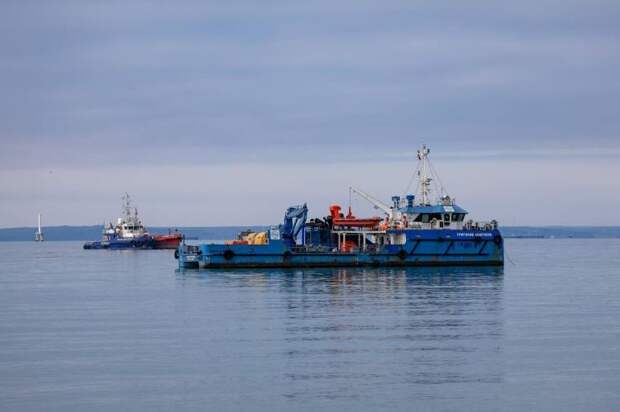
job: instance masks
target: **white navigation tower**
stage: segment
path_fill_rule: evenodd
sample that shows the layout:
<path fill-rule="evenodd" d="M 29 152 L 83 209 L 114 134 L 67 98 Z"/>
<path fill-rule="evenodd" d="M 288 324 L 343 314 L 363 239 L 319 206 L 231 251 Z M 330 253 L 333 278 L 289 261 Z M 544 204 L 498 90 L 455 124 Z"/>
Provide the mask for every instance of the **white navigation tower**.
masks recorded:
<path fill-rule="evenodd" d="M 41 215 L 39 212 L 38 217 L 38 228 L 36 232 L 35 233 L 35 241 L 43 241 L 44 239 L 41 226 Z"/>

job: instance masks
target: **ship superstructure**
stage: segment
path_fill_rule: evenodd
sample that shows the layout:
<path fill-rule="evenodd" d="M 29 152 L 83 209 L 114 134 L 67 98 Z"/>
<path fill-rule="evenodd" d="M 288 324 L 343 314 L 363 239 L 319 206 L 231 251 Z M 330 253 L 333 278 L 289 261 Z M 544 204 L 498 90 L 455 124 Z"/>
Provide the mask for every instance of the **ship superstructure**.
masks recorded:
<path fill-rule="evenodd" d="M 346 216 L 340 205 L 334 204 L 329 207 L 330 214 L 323 218 L 316 218 L 306 222 L 308 209 L 305 204 L 287 209 L 283 224 L 271 227 L 267 232 L 246 233 L 237 240 L 223 244 L 207 244 L 193 245 L 182 243 L 176 254 L 180 267 L 275 267 L 388 265 L 393 266 L 424 265 L 503 265 L 503 240 L 496 221 L 476 222 L 466 219 L 468 212 L 457 204 L 446 192 L 429 159 L 430 150 L 424 145 L 417 153 L 418 164 L 405 193 L 411 188 L 413 182 L 417 181 L 416 194 L 396 195 L 392 197 L 391 204 L 387 204 L 359 189 L 349 187 L 349 200 L 354 193 L 369 202 L 384 215 L 360 219 L 352 214 L 350 202 Z"/>

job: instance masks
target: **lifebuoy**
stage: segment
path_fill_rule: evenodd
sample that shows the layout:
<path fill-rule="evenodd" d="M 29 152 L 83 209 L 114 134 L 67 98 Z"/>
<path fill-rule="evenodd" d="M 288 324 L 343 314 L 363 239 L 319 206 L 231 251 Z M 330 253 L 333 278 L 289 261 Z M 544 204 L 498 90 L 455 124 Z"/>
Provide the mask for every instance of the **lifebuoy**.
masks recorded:
<path fill-rule="evenodd" d="M 398 256 L 401 260 L 405 260 L 407 256 L 407 252 L 403 249 L 401 249 L 398 254 Z"/>
<path fill-rule="evenodd" d="M 225 260 L 229 260 L 233 259 L 235 254 L 232 250 L 228 249 L 223 254 L 223 256 Z"/>

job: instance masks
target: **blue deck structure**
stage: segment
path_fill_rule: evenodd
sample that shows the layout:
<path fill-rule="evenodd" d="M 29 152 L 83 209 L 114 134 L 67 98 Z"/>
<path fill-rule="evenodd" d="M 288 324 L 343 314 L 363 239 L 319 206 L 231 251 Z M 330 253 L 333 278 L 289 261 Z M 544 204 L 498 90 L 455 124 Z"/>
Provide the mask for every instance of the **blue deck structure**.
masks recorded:
<path fill-rule="evenodd" d="M 419 266 L 474 265 L 501 266 L 504 262 L 504 243 L 496 221 L 486 222 L 466 221 L 467 211 L 458 205 L 447 195 L 442 186 L 438 191 L 440 195 L 436 202 L 431 203 L 432 169 L 428 160 L 429 149 L 424 147 L 418 153 L 419 164 L 415 174 L 419 177 L 418 191 L 419 195 L 393 196 L 389 206 L 358 189 L 350 188 L 350 192 L 361 196 L 383 212 L 386 216 L 359 219 L 352 215 L 350 206 L 346 216 L 340 213 L 341 207 L 333 204 L 330 208 L 331 216 L 306 222 L 308 211 L 306 204 L 287 208 L 283 224 L 271 227 L 267 232 L 241 234 L 238 240 L 222 244 L 207 243 L 195 245 L 182 242 L 175 254 L 181 268 L 249 268 L 272 267 L 327 267 L 350 266 Z"/>

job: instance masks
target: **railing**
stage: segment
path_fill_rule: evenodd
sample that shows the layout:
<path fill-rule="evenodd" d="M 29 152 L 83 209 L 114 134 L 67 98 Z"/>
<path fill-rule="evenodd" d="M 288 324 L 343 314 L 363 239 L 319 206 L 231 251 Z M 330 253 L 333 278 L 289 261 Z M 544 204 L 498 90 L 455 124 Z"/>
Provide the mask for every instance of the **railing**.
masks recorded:
<path fill-rule="evenodd" d="M 470 220 L 464 224 L 464 229 L 468 230 L 481 231 L 490 231 L 494 230 L 498 228 L 498 222 L 495 220 L 484 222 L 486 221 L 480 222 L 474 222 Z"/>

